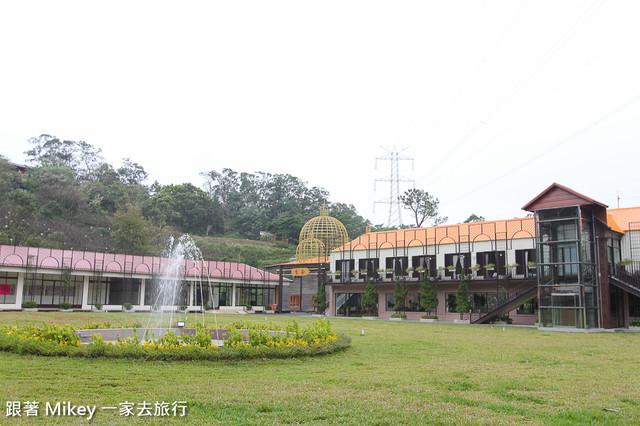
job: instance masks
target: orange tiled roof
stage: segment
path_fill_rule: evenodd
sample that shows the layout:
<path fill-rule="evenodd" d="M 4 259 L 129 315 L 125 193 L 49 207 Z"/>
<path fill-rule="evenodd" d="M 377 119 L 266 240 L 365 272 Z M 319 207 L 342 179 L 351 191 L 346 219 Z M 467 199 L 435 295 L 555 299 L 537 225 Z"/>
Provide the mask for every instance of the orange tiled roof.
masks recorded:
<path fill-rule="evenodd" d="M 640 207 L 630 207 L 630 208 L 608 209 L 608 224 L 612 229 L 622 233 L 624 233 L 629 230 L 640 230 Z"/>
<path fill-rule="evenodd" d="M 475 222 L 433 227 L 374 232 L 365 234 L 334 250 L 333 252 L 358 250 L 394 248 L 459 243 L 467 243 L 485 241 L 526 238 L 535 238 L 535 221 L 533 217 L 480 222 Z"/>

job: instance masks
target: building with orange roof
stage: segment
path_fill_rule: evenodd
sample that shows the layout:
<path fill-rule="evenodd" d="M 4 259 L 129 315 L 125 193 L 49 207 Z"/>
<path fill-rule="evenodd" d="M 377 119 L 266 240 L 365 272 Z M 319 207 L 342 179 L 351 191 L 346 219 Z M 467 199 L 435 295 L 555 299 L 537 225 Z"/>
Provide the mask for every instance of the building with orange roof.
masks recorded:
<path fill-rule="evenodd" d="M 360 316 L 364 311 L 361 303 L 367 282 L 375 283 L 377 301 L 376 310 L 379 318 L 389 318 L 399 309 L 409 319 L 418 320 L 425 315 L 420 292 L 421 283 L 426 281 L 437 288 L 437 306 L 435 310 L 438 320 L 483 323 L 502 320 L 520 324 L 538 324 L 542 328 L 575 329 L 605 329 L 628 326 L 629 320 L 640 316 L 640 208 L 608 210 L 606 205 L 555 182 L 523 207 L 529 214 L 521 218 L 379 232 L 369 232 L 337 248 L 331 254 L 328 279 L 329 314 L 339 316 Z M 460 313 L 456 294 L 462 280 L 469 286 L 469 312 Z M 394 289 L 397 283 L 408 291 L 405 301 L 398 303 Z"/>

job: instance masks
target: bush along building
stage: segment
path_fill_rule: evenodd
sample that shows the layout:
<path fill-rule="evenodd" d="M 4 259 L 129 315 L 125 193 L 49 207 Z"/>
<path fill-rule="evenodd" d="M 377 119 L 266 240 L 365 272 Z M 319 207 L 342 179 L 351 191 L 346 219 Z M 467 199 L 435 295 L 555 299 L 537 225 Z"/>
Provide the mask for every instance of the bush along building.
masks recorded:
<path fill-rule="evenodd" d="M 424 291 L 420 292 L 421 283 L 436 290 L 437 304 L 430 314 L 446 321 L 463 320 L 473 323 L 486 323 L 501 320 L 518 324 L 537 324 L 544 328 L 579 329 L 607 329 L 628 326 L 629 320 L 640 318 L 640 208 L 610 209 L 605 205 L 564 186 L 554 183 L 522 208 L 531 215 L 521 218 L 402 230 L 367 233 L 337 248 L 331 253 L 326 285 L 330 316 L 359 316 L 372 308 L 362 303 L 367 283 L 375 285 L 377 303 L 373 310 L 381 318 L 389 318 L 395 313 L 404 313 L 408 319 L 418 319 L 425 315 Z"/>

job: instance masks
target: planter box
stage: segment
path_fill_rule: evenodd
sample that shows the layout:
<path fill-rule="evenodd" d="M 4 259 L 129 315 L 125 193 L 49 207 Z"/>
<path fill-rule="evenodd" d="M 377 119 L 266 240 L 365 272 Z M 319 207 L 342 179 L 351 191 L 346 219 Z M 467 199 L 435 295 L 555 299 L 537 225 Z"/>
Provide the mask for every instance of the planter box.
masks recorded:
<path fill-rule="evenodd" d="M 38 312 L 38 308 L 22 308 L 22 311 L 27 312 Z"/>
<path fill-rule="evenodd" d="M 372 320 L 378 317 L 370 316 L 362 316 L 361 318 L 365 320 Z"/>
<path fill-rule="evenodd" d="M 468 319 L 454 319 L 454 323 L 457 324 L 470 324 L 470 320 Z"/>
<path fill-rule="evenodd" d="M 67 313 L 74 312 L 73 309 L 60 309 L 57 311 L 61 312 L 65 312 Z"/>
<path fill-rule="evenodd" d="M 403 318 L 389 318 L 390 321 L 404 321 L 407 319 Z"/>
<path fill-rule="evenodd" d="M 629 331 L 632 332 L 640 332 L 640 327 L 638 326 L 629 326 Z"/>
<path fill-rule="evenodd" d="M 438 322 L 438 319 L 430 318 L 422 318 L 421 317 L 420 322 L 430 323 L 434 323 Z"/>

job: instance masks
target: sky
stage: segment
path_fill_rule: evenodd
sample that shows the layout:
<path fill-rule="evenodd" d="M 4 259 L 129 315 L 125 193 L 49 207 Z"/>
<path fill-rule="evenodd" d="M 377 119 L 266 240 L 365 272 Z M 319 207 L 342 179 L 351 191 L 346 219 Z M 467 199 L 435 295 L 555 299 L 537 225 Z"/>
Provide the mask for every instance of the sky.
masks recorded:
<path fill-rule="evenodd" d="M 329 202 L 353 204 L 360 215 L 376 224 L 387 224 L 390 214 L 392 153 L 397 152 L 400 193 L 415 186 L 440 199 L 440 213 L 452 223 L 463 222 L 472 212 L 489 220 L 526 216 L 521 207 L 556 181 L 612 207 L 640 206 L 640 187 L 637 180 L 640 155 L 640 4 L 637 0 L 379 1 L 108 1 L 28 1 L 0 2 L 0 154 L 17 163 L 25 163 L 30 138 L 45 134 L 88 143 L 100 149 L 106 160 L 117 168 L 125 157 L 145 167 L 150 183 L 203 185 L 202 172 L 229 168 L 238 172 L 288 173 L 330 192 Z M 402 211 L 402 224 L 413 223 L 409 211 Z"/>

